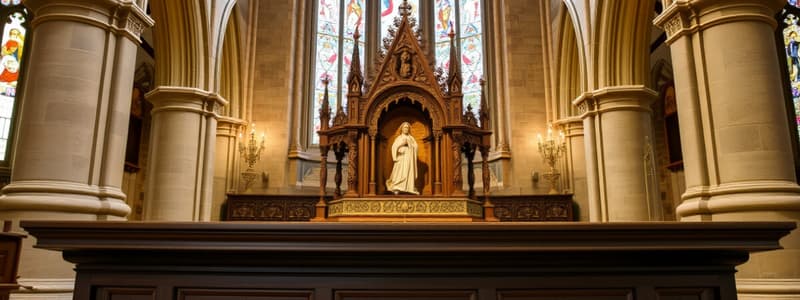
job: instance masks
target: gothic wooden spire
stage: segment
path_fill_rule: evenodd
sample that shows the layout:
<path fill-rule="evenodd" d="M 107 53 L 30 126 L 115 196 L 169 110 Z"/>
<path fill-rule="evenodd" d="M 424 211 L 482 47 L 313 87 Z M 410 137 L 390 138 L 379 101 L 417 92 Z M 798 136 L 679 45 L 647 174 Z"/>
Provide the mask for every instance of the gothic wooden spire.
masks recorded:
<path fill-rule="evenodd" d="M 480 109 L 479 113 L 480 125 L 481 129 L 485 130 L 489 130 L 489 109 L 488 104 L 485 93 L 485 80 L 481 78 L 480 83 L 481 88 Z"/>
<path fill-rule="evenodd" d="M 358 45 L 358 41 L 360 37 L 360 34 L 357 26 L 353 35 L 354 45 L 351 59 L 351 63 L 349 73 L 347 80 L 349 88 L 348 95 L 352 94 L 360 96 L 361 92 L 361 88 L 364 82 L 364 78 L 361 70 L 359 49 Z"/>
<path fill-rule="evenodd" d="M 322 82 L 324 85 L 324 93 L 321 106 L 319 110 L 321 126 L 320 129 L 325 130 L 329 129 L 330 124 L 330 120 L 331 110 L 329 105 L 328 90 L 329 79 L 327 75 L 322 78 Z"/>
<path fill-rule="evenodd" d="M 461 94 L 461 85 L 463 81 L 461 73 L 460 62 L 457 52 L 455 44 L 455 34 L 451 25 L 451 29 L 449 34 L 450 40 L 450 50 L 448 80 L 448 88 L 451 94 Z"/>

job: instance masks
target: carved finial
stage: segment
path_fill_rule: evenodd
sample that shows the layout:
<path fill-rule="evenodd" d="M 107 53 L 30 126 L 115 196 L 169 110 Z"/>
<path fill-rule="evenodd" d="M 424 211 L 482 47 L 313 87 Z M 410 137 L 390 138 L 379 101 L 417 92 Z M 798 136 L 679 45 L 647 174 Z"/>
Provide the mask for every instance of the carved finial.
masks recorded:
<path fill-rule="evenodd" d="M 348 95 L 360 95 L 364 80 L 364 78 L 361 70 L 360 59 L 360 55 L 359 51 L 358 42 L 360 34 L 357 26 L 353 35 L 354 44 L 349 73 L 347 78 L 348 88 Z"/>
<path fill-rule="evenodd" d="M 455 34 L 451 25 L 451 30 L 449 34 L 450 38 L 450 50 L 448 80 L 448 86 L 450 93 L 460 93 L 461 86 L 460 86 L 463 81 L 461 73 L 460 65 L 460 61 L 458 55 L 457 49 L 455 43 Z"/>
<path fill-rule="evenodd" d="M 489 109 L 488 104 L 485 93 L 485 81 L 482 77 L 480 80 L 481 91 L 480 106 L 479 116 L 481 129 L 489 130 Z"/>
<path fill-rule="evenodd" d="M 331 111 L 329 105 L 328 90 L 328 86 L 330 82 L 329 77 L 326 73 L 322 77 L 322 82 L 324 85 L 324 92 L 321 106 L 319 111 L 320 117 L 321 126 L 321 130 L 327 130 L 329 127 L 329 123 Z"/>
<path fill-rule="evenodd" d="M 403 0 L 403 2 L 399 7 L 399 12 L 402 17 L 406 17 L 410 16 L 412 7 L 410 6 L 412 5 L 408 4 L 407 0 Z"/>

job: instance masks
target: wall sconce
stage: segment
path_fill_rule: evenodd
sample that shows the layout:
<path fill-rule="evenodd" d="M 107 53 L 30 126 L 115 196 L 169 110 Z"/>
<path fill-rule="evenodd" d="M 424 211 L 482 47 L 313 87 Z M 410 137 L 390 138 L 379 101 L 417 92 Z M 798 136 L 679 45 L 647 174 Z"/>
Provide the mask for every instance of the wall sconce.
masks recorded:
<path fill-rule="evenodd" d="M 548 124 L 546 140 L 542 138 L 541 134 L 537 134 L 538 144 L 538 150 L 549 170 L 541 176 L 550 182 L 550 189 L 549 194 L 558 194 L 556 187 L 556 183 L 560 175 L 558 171 L 555 167 L 556 163 L 564 153 L 566 148 L 565 143 L 564 134 L 561 130 L 555 138 L 553 135 L 552 124 Z"/>
<path fill-rule="evenodd" d="M 252 122 L 250 131 L 246 140 L 242 138 L 242 134 L 239 135 L 239 151 L 244 161 L 248 166 L 247 170 L 242 172 L 242 178 L 244 181 L 244 187 L 246 191 L 252 183 L 260 174 L 254 171 L 254 166 L 260 159 L 260 155 L 264 148 L 265 138 L 264 132 L 262 133 L 260 142 L 256 140 L 256 136 L 255 124 Z"/>

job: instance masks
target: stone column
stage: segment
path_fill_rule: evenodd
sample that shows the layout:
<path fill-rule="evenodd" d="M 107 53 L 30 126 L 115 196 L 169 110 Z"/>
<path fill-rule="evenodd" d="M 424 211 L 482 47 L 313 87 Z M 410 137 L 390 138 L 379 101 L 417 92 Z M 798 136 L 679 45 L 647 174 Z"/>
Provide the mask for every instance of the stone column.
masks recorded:
<path fill-rule="evenodd" d="M 586 146 L 586 155 L 587 167 L 589 194 L 590 217 L 592 221 L 649 221 L 654 207 L 655 199 L 649 198 L 645 178 L 646 166 L 644 156 L 646 137 L 652 135 L 650 103 L 656 98 L 657 93 L 643 86 L 616 86 L 601 89 L 586 93 L 574 101 L 584 121 L 584 128 L 593 132 L 587 133 Z"/>
<path fill-rule="evenodd" d="M 19 118 L 19 126 L 11 182 L 0 197 L 0 220 L 15 220 L 15 231 L 21 231 L 17 226 L 20 219 L 108 220 L 125 218 L 130 212 L 121 189 L 136 52 L 142 30 L 153 25 L 153 21 L 145 15 L 142 9 L 129 1 L 107 0 L 32 0 L 24 2 L 35 17 L 32 23 L 31 41 L 25 51 L 30 51 Z M 61 281 L 71 282 L 74 275 L 71 265 L 64 262 L 59 254 L 32 248 L 36 240 L 28 237 L 24 242 L 20 270 L 20 283 L 33 286 L 37 292 L 48 292 L 49 287 L 62 288 Z"/>
<path fill-rule="evenodd" d="M 565 185 L 562 187 L 574 195 L 574 200 L 582 211 L 589 211 L 589 207 L 587 179 L 587 166 L 583 122 L 580 117 L 569 117 L 557 121 L 553 124 L 562 128 L 565 134 L 566 152 L 563 160 L 565 173 L 563 178 Z M 590 221 L 590 214 L 586 213 L 579 216 L 581 221 Z M 599 218 L 592 221 L 599 221 Z"/>
<path fill-rule="evenodd" d="M 219 95 L 195 88 L 183 87 L 159 86 L 145 96 L 154 106 L 151 112 L 152 118 L 152 140 L 149 152 L 151 156 L 144 202 L 144 220 L 187 221 L 209 221 L 211 212 L 214 154 L 217 125 L 217 117 L 216 109 L 227 103 Z"/>
<path fill-rule="evenodd" d="M 787 1 L 777 0 L 740 0 L 736 1 L 676 0 L 669 4 L 663 13 L 654 22 L 667 31 L 674 69 L 677 102 L 687 189 L 682 197 L 683 201 L 676 210 L 681 220 L 742 221 L 799 221 L 800 217 L 800 190 L 794 174 L 789 134 L 774 33 L 777 25 L 774 16 Z M 782 240 L 783 250 L 752 254 L 749 262 L 738 269 L 737 284 L 741 299 L 799 299 L 800 292 L 800 233 L 796 230 Z"/>
<path fill-rule="evenodd" d="M 227 193 L 238 192 L 241 175 L 239 165 L 239 152 L 238 143 L 240 142 L 238 136 L 243 130 L 247 123 L 245 121 L 228 117 L 219 117 L 216 133 L 216 139 L 214 171 L 212 208 L 212 212 L 220 212 L 222 205 L 225 201 Z M 220 220 L 221 215 L 226 212 L 219 214 L 211 214 L 211 221 Z"/>

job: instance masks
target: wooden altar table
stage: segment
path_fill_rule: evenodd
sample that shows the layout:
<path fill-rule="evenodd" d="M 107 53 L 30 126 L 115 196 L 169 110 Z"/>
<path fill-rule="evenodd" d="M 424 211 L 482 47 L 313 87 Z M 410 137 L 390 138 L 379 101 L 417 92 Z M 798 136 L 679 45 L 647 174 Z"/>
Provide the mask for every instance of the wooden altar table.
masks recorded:
<path fill-rule="evenodd" d="M 187 300 L 248 299 L 370 300 L 375 299 L 457 299 L 474 300 L 507 299 L 736 299 L 734 275 L 736 266 L 747 261 L 749 253 L 780 248 L 778 240 L 797 226 L 790 222 L 725 223 L 721 222 L 609 223 L 545 223 L 541 224 L 489 223 L 444 224 L 440 223 L 200 223 L 40 221 L 22 221 L 21 226 L 37 239 L 37 248 L 61 251 L 66 260 L 76 264 L 77 277 L 74 299 L 183 299 Z"/>

